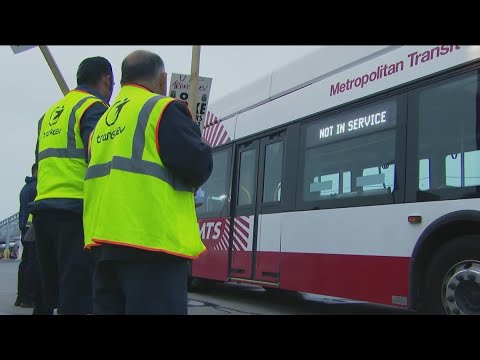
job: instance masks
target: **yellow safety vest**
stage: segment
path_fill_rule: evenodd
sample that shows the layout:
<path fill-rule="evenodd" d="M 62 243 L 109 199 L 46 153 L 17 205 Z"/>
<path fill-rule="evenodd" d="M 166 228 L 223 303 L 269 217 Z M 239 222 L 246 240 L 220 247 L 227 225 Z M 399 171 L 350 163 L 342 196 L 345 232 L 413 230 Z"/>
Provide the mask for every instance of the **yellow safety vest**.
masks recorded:
<path fill-rule="evenodd" d="M 83 188 L 87 165 L 85 157 L 85 150 L 80 133 L 80 122 L 83 115 L 90 106 L 97 102 L 101 102 L 108 107 L 102 100 L 88 93 L 78 90 L 73 90 L 49 109 L 39 121 L 38 132 L 38 169 L 37 194 L 35 201 L 52 198 L 66 198 L 83 199 Z"/>
<path fill-rule="evenodd" d="M 89 144 L 90 158 L 85 181 L 84 216 L 85 248 L 106 243 L 168 253 L 187 258 L 196 258 L 206 249 L 200 238 L 195 209 L 193 189 L 174 176 L 164 165 L 160 157 L 157 134 L 163 111 L 174 99 L 157 95 L 142 87 L 131 85 L 124 85 L 110 108 L 101 118 L 91 136 Z"/>

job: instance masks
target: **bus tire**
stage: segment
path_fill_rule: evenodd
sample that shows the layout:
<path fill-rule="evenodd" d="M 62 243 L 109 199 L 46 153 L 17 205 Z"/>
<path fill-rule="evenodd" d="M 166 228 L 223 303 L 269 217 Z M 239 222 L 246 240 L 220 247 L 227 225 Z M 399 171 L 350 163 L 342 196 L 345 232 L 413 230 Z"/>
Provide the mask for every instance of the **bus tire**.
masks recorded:
<path fill-rule="evenodd" d="M 424 299 L 419 309 L 420 313 L 431 314 L 455 315 L 464 314 L 480 314 L 480 235 L 467 235 L 452 240 L 439 248 L 434 254 L 433 258 L 429 265 L 426 273 Z"/>

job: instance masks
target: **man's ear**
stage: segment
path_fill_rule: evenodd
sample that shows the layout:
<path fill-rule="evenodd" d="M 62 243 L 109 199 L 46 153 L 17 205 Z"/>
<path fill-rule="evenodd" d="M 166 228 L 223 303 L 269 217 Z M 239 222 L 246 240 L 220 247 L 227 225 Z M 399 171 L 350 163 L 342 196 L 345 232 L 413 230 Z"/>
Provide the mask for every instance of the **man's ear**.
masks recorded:
<path fill-rule="evenodd" d="M 167 94 L 167 74 L 163 72 L 160 74 L 159 83 L 160 81 L 159 87 L 160 91 L 160 95 L 166 96 Z"/>

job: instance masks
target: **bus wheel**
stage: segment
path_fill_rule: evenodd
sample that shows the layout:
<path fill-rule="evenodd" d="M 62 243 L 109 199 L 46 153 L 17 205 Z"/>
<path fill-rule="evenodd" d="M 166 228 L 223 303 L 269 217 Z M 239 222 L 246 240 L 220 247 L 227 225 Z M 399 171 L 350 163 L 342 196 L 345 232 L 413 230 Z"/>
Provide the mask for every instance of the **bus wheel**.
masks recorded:
<path fill-rule="evenodd" d="M 472 235 L 458 238 L 442 246 L 435 254 L 433 259 L 428 267 L 426 280 L 425 284 L 424 303 L 420 311 L 426 313 L 433 314 L 464 315 L 480 315 L 480 236 L 470 236 Z"/>

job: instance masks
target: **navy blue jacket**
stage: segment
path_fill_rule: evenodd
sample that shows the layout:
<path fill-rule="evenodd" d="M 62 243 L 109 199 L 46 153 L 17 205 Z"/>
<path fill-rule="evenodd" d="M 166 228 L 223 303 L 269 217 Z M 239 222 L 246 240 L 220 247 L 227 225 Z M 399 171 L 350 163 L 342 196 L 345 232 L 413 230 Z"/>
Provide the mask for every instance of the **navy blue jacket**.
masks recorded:
<path fill-rule="evenodd" d="M 29 214 L 28 204 L 34 200 L 36 196 L 36 190 L 37 178 L 28 176 L 25 179 L 25 184 L 21 190 L 19 198 L 20 202 L 19 217 L 19 228 L 22 234 L 26 233 L 27 227 L 26 227 Z"/>
<path fill-rule="evenodd" d="M 170 103 L 164 111 L 158 132 L 159 142 L 159 154 L 165 166 L 188 185 L 194 188 L 197 188 L 207 181 L 210 176 L 213 169 L 213 165 L 212 150 L 210 146 L 202 141 L 201 132 L 197 124 L 193 121 L 187 106 L 182 102 L 177 100 Z"/>

